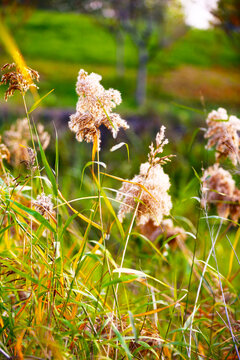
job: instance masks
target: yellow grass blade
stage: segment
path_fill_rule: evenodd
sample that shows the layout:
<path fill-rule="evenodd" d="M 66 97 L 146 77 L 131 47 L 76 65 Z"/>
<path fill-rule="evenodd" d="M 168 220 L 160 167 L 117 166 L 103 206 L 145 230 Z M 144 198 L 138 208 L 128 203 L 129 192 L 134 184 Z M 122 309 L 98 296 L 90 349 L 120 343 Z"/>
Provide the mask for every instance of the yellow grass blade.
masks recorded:
<path fill-rule="evenodd" d="M 229 264 L 229 268 L 228 272 L 227 279 L 229 279 L 231 274 L 233 262 L 234 256 L 234 251 L 235 251 L 239 240 L 240 234 L 240 228 L 238 228 L 235 238 L 232 251 L 231 252 Z"/>
<path fill-rule="evenodd" d="M 24 360 L 24 357 L 22 351 L 22 341 L 24 336 L 27 329 L 25 329 L 21 332 L 20 336 L 18 336 L 15 348 L 16 353 L 17 357 L 18 360 Z"/>
<path fill-rule="evenodd" d="M 117 273 L 122 274 L 122 273 L 126 274 L 130 274 L 135 275 L 140 278 L 145 279 L 149 278 L 150 279 L 170 289 L 174 290 L 174 288 L 160 280 L 141 271 L 127 268 L 118 268 L 113 270 L 113 273 Z"/>
<path fill-rule="evenodd" d="M 92 159 L 93 165 L 91 166 L 94 166 L 94 162 L 96 153 L 98 149 L 98 137 L 99 136 L 95 135 L 92 149 Z"/>
<path fill-rule="evenodd" d="M 82 268 L 82 272 L 85 273 L 87 271 L 89 264 L 91 260 L 88 256 L 88 259 L 87 257 Z M 99 245 L 103 243 L 103 238 L 101 237 L 99 241 L 94 247 L 91 252 L 93 254 L 95 254 L 98 249 L 99 249 Z"/>
<path fill-rule="evenodd" d="M 119 177 L 114 176 L 109 174 L 103 173 L 101 171 L 101 174 L 105 174 L 104 175 L 112 178 L 116 180 L 118 180 L 122 182 L 125 182 L 138 186 L 148 193 L 155 201 L 157 201 L 155 197 L 149 192 L 145 186 L 136 182 L 135 182 L 128 180 L 123 179 Z"/>
<path fill-rule="evenodd" d="M 46 94 L 36 101 L 32 106 L 28 112 L 28 114 L 29 114 L 35 110 L 37 107 L 38 109 L 39 104 L 51 93 L 56 89 L 53 89 L 51 90 Z"/>
<path fill-rule="evenodd" d="M 134 314 L 133 317 L 138 317 L 150 315 L 157 313 L 158 313 L 167 309 L 177 304 L 179 302 L 178 301 L 174 302 L 174 303 L 164 307 L 153 310 L 138 314 Z M 129 316 L 128 314 L 127 316 Z"/>
<path fill-rule="evenodd" d="M 64 197 L 60 191 L 61 190 L 58 190 L 58 194 L 60 197 L 69 208 L 80 218 L 92 226 L 100 230 L 101 231 L 103 231 L 102 227 L 98 224 L 89 219 L 85 216 L 80 213 L 74 209 Z"/>
<path fill-rule="evenodd" d="M 122 237 L 123 237 L 124 239 L 125 235 L 122 224 L 120 222 L 115 212 L 111 203 L 108 198 L 105 194 L 103 190 L 102 190 L 98 180 L 93 171 L 92 172 L 93 178 L 95 181 L 97 185 L 99 190 L 101 190 L 101 193 L 105 202 L 106 206 L 107 206 L 109 211 L 113 216 L 114 217 L 119 230 Z M 100 174 L 103 174 L 109 176 L 111 175 L 105 174 L 100 172 Z"/>
<path fill-rule="evenodd" d="M 161 252 L 160 250 L 159 252 L 159 250 L 152 241 L 151 241 L 145 236 L 141 234 L 136 232 L 132 232 L 132 235 L 138 236 L 145 240 L 156 252 L 165 262 L 169 263 L 168 261 Z"/>

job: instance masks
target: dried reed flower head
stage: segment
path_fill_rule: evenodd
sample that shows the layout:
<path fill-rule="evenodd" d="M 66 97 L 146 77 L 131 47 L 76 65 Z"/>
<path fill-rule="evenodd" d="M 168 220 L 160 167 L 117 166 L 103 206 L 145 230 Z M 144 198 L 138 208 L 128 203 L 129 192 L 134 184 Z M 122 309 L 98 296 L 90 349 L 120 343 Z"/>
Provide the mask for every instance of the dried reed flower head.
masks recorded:
<path fill-rule="evenodd" d="M 23 119 L 17 119 L 16 123 L 12 124 L 9 130 L 4 132 L 4 140 L 9 149 L 11 156 L 12 161 L 14 165 L 18 165 L 22 162 L 27 164 L 31 164 L 33 160 L 32 153 L 29 149 L 28 145 L 31 141 L 31 136 L 28 122 L 27 117 Z M 48 132 L 46 132 L 42 124 L 38 123 L 36 127 L 40 141 L 44 150 L 46 149 L 49 144 L 50 140 L 50 136 Z M 36 135 L 33 135 L 34 141 L 38 141 Z"/>
<path fill-rule="evenodd" d="M 182 227 L 178 226 L 174 226 L 173 221 L 170 219 L 164 219 L 161 224 L 162 228 L 163 228 L 163 232 L 166 238 L 167 239 L 172 238 L 168 244 L 173 248 L 175 249 L 177 247 L 178 243 L 179 242 L 183 242 L 186 240 L 187 236 L 185 231 Z"/>
<path fill-rule="evenodd" d="M 236 186 L 234 181 L 230 173 L 219 166 L 219 164 L 214 164 L 213 166 L 208 168 L 204 173 L 202 179 L 203 182 L 202 187 L 202 195 L 203 195 L 201 203 L 204 208 L 205 208 L 207 204 L 215 204 L 217 208 L 218 215 L 227 218 L 229 215 L 236 222 L 240 216 L 240 191 Z"/>
<path fill-rule="evenodd" d="M 76 113 L 70 116 L 69 128 L 76 133 L 76 137 L 78 141 L 94 142 L 96 135 L 100 140 L 100 132 L 99 127 L 102 125 L 106 126 L 110 131 L 111 129 L 114 138 L 116 137 L 118 132 L 121 127 L 125 129 L 129 127 L 126 121 L 122 119 L 118 114 L 112 113 L 112 109 L 121 103 L 121 95 L 119 91 L 112 89 L 105 90 L 103 86 L 100 83 L 102 78 L 99 74 L 91 73 L 90 75 L 82 69 L 79 72 L 78 78 L 76 86 L 76 91 L 79 96 L 76 109 Z"/>
<path fill-rule="evenodd" d="M 208 129 L 204 137 L 208 139 L 207 149 L 216 146 L 216 159 L 218 162 L 220 158 L 224 157 L 229 157 L 234 166 L 239 160 L 239 150 L 240 140 L 238 135 L 238 131 L 240 131 L 240 120 L 235 116 L 228 116 L 227 111 L 221 107 L 217 111 L 213 110 L 208 116 L 206 121 L 208 126 Z"/>
<path fill-rule="evenodd" d="M 163 152 L 163 146 L 168 142 L 164 141 L 164 131 L 163 127 L 157 135 L 157 139 L 159 139 L 159 147 L 157 144 L 157 150 L 154 149 L 153 145 L 150 146 L 149 162 L 142 164 L 140 168 L 140 174 L 135 176 L 131 181 L 124 182 L 117 195 L 117 200 L 121 202 L 118 214 L 119 220 L 122 222 L 127 213 L 131 212 L 135 208 L 136 200 L 139 202 L 136 221 L 138 225 L 145 225 L 149 220 L 153 221 L 154 225 L 159 225 L 163 219 L 163 216 L 169 215 L 172 205 L 171 198 L 168 192 L 170 185 L 169 176 L 165 174 L 161 165 L 160 166 L 161 158 L 156 158 L 155 153 Z"/>
<path fill-rule="evenodd" d="M 53 206 L 52 199 L 51 195 L 45 195 L 43 192 L 42 194 L 37 196 L 37 198 L 34 203 L 34 205 L 37 211 L 43 216 L 47 219 L 49 219 L 53 213 Z"/>
<path fill-rule="evenodd" d="M 153 142 L 149 147 L 150 151 L 148 155 L 148 161 L 151 166 L 155 166 L 157 164 L 164 164 L 168 161 L 170 161 L 170 157 L 174 156 L 173 155 L 169 155 L 164 157 L 159 157 L 159 156 L 163 151 L 164 146 L 167 144 L 168 144 L 168 139 L 165 139 L 165 126 L 161 126 L 160 131 L 157 133 L 155 141 L 156 141 L 156 145 L 154 146 Z"/>
<path fill-rule="evenodd" d="M 174 226 L 173 221 L 170 219 L 164 219 L 159 226 L 154 225 L 153 221 L 149 220 L 145 225 L 140 226 L 140 232 L 145 236 L 149 238 L 149 240 L 154 241 L 161 235 L 162 235 L 167 239 L 174 237 L 169 242 L 170 247 L 174 249 L 176 248 L 179 241 L 185 241 L 187 237 L 185 232 L 184 229 L 178 226 Z"/>
<path fill-rule="evenodd" d="M 34 171 L 38 168 L 35 166 L 36 158 L 36 153 L 31 147 L 27 147 L 26 150 L 27 150 L 28 158 L 26 158 L 28 159 L 21 161 L 24 162 L 27 168 L 33 171 Z"/>
<path fill-rule="evenodd" d="M 10 63 L 6 63 L 1 69 L 1 71 L 8 70 L 12 70 L 3 74 L 1 80 L 0 85 L 9 83 L 9 87 L 5 93 L 5 100 L 7 101 L 9 97 L 13 95 L 15 91 L 19 91 L 23 94 L 25 94 L 29 89 L 29 88 L 33 87 L 37 88 L 36 83 L 35 85 L 34 80 L 39 81 L 39 76 L 38 72 L 34 70 L 29 67 L 24 67 L 21 69 L 14 63 L 8 64 Z M 15 72 L 11 69 L 15 68 Z"/>
<path fill-rule="evenodd" d="M 7 147 L 3 142 L 2 144 L 2 138 L 0 135 L 0 160 L 3 161 L 1 160 L 6 159 L 9 163 L 10 159 L 10 153 Z"/>
<path fill-rule="evenodd" d="M 233 221 L 238 222 L 238 221 L 240 217 L 240 191 L 237 187 L 236 189 L 235 187 L 233 195 L 231 200 L 232 200 L 229 205 L 230 205 L 230 214 Z"/>

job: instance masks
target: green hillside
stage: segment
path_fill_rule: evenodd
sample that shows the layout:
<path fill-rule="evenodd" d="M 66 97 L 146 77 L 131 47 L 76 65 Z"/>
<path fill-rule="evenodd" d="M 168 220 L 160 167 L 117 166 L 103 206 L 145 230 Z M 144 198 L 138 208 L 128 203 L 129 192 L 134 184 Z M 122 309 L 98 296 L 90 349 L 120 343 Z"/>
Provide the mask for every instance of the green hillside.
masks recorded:
<path fill-rule="evenodd" d="M 124 54 L 125 70 L 124 77 L 118 79 L 116 71 L 116 40 L 114 34 L 109 31 L 95 19 L 82 14 L 39 11 L 35 10 L 29 18 L 17 25 L 13 21 L 8 23 L 9 28 L 28 64 L 39 71 L 41 76 L 41 82 L 40 95 L 43 95 L 51 89 L 56 89 L 46 101 L 46 106 L 71 107 L 76 103 L 75 86 L 76 77 L 80 67 L 103 75 L 103 84 L 107 87 L 117 87 L 123 94 L 123 106 L 127 109 L 135 108 L 134 95 L 135 91 L 137 68 L 137 50 L 130 38 L 126 37 Z M 160 51 L 149 63 L 148 94 L 148 100 L 151 96 L 151 101 L 167 100 L 172 99 L 172 91 L 168 91 L 164 84 L 168 81 L 169 71 L 183 67 L 194 66 L 194 77 L 201 79 L 201 69 L 210 67 L 210 71 L 221 68 L 224 72 L 223 77 L 228 79 L 228 72 L 237 67 L 239 63 L 239 56 L 226 36 L 221 31 L 189 29 L 185 35 L 170 46 Z M 219 75 L 213 74 L 214 80 L 205 85 L 211 89 L 205 92 L 211 103 L 216 103 L 216 96 L 211 97 L 215 81 L 221 88 L 221 70 Z M 236 88 L 229 83 L 230 91 L 226 88 L 224 79 L 224 89 L 236 98 Z M 192 98 L 192 92 L 184 96 L 188 105 L 197 97 L 198 102 L 198 94 Z M 178 85 L 174 84 L 169 86 L 179 88 L 184 80 L 181 73 L 175 77 L 176 80 L 180 77 Z M 174 100 L 181 101 L 182 97 L 181 91 L 174 91 Z M 10 60 L 1 51 L 2 63 Z M 237 82 L 240 76 L 236 73 L 235 78 Z"/>

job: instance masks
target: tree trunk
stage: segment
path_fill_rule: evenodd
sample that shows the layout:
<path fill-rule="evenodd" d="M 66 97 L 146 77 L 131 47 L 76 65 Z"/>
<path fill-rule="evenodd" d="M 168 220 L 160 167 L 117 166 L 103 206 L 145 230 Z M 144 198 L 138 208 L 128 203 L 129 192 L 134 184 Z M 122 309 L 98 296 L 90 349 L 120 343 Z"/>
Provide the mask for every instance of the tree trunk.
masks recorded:
<path fill-rule="evenodd" d="M 124 76 L 125 69 L 124 64 L 124 35 L 121 29 L 117 29 L 116 32 L 116 66 L 117 76 L 121 77 Z"/>
<path fill-rule="evenodd" d="M 146 97 L 147 76 L 147 74 L 148 52 L 146 46 L 140 44 L 139 49 L 139 60 L 138 69 L 137 80 L 136 97 L 136 101 L 139 106 L 144 104 Z"/>

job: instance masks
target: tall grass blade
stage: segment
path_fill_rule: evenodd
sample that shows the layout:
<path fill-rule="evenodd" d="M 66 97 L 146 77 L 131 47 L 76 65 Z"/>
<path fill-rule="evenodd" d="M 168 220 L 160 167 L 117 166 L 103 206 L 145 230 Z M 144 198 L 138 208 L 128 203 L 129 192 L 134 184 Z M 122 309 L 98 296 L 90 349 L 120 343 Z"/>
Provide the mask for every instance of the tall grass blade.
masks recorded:
<path fill-rule="evenodd" d="M 28 114 L 32 113 L 39 105 L 47 96 L 55 90 L 56 89 L 53 89 L 51 90 L 46 94 L 36 101 L 32 106 L 28 112 Z"/>

